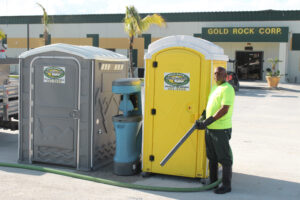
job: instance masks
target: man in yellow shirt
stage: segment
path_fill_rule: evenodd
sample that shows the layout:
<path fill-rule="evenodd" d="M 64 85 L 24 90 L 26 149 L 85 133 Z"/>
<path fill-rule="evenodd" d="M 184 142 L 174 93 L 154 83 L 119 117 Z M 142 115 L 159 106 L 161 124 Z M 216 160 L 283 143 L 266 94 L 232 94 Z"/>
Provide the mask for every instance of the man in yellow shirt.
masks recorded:
<path fill-rule="evenodd" d="M 221 67 L 217 67 L 214 73 L 214 78 L 217 84 L 218 85 L 213 86 L 209 95 L 208 101 L 206 109 L 206 115 L 208 118 L 204 120 L 197 120 L 196 124 L 196 128 L 201 130 L 205 129 L 205 135 L 207 158 L 209 159 L 210 181 L 213 182 L 217 181 L 218 177 L 218 162 L 222 165 L 223 172 L 222 173 L 222 186 L 218 188 L 213 191 L 217 194 L 223 194 L 231 191 L 232 163 L 233 162 L 231 149 L 230 146 L 229 141 L 231 137 L 232 125 L 232 120 L 231 122 L 235 93 L 233 87 L 228 83 L 226 82 L 226 78 L 227 74 L 225 68 Z"/>

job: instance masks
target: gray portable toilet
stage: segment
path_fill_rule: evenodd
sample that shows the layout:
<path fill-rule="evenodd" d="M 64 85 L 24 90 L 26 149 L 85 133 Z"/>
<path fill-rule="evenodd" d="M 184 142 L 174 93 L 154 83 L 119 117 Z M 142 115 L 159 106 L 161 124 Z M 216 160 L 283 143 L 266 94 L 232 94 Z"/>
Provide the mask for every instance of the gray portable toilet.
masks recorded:
<path fill-rule="evenodd" d="M 112 161 L 115 150 L 115 137 L 112 119 L 113 116 L 119 113 L 118 108 L 120 100 L 120 96 L 112 93 L 112 81 L 120 78 L 127 77 L 128 59 L 124 56 L 104 49 L 88 46 L 77 46 L 65 44 L 54 44 L 38 48 L 25 52 L 20 55 L 20 104 L 19 128 L 20 132 L 19 137 L 19 162 L 23 162 L 27 163 L 38 162 L 58 164 L 75 167 L 79 170 L 91 170 Z"/>

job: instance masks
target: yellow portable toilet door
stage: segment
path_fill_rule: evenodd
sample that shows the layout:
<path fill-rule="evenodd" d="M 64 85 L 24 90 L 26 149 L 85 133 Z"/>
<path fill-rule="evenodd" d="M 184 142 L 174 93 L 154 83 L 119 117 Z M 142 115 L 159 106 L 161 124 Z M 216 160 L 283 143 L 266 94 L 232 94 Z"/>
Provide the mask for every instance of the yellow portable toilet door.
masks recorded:
<path fill-rule="evenodd" d="M 153 118 L 153 138 L 152 151 L 154 159 L 152 163 L 152 172 L 166 174 L 189 177 L 196 177 L 196 159 L 198 146 L 197 145 L 197 130 L 193 133 L 166 164 L 164 167 L 160 167 L 160 163 L 163 159 L 193 125 L 198 116 L 199 104 L 200 76 L 200 67 L 201 62 L 200 55 L 191 50 L 187 50 L 186 48 L 173 48 L 171 49 L 162 51 L 155 56 L 153 62 L 157 61 L 157 67 L 152 69 L 154 72 L 154 101 L 154 107 L 156 112 Z"/>

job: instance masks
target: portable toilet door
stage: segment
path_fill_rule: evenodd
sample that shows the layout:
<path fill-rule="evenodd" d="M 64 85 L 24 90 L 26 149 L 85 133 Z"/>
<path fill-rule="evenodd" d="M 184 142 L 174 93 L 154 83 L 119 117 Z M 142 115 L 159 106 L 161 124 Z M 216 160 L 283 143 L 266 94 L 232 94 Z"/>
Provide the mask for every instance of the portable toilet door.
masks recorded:
<path fill-rule="evenodd" d="M 166 174 L 189 177 L 206 177 L 206 161 L 205 148 L 204 131 L 196 131 L 191 135 L 166 164 L 162 167 L 160 163 L 169 152 L 193 125 L 205 108 L 209 90 L 211 85 L 211 69 L 213 65 L 209 51 L 212 47 L 217 48 L 212 43 L 201 41 L 193 37 L 187 36 L 170 36 L 154 43 L 150 47 L 146 56 L 145 99 L 145 111 L 144 126 L 143 149 L 143 171 L 157 173 Z"/>
<path fill-rule="evenodd" d="M 58 164 L 62 164 L 77 167 L 77 146 L 79 122 L 78 118 L 80 107 L 80 73 L 81 71 L 79 62 L 74 58 L 61 57 L 57 56 L 55 57 L 40 56 L 35 58 L 31 63 L 31 69 L 33 69 L 32 77 L 30 78 L 32 87 L 31 98 L 33 103 L 30 115 L 34 121 L 30 126 L 33 130 L 33 150 L 32 161 L 48 162 Z M 50 159 L 53 157 L 48 155 L 57 153 L 56 159 Z M 48 66 L 50 62 L 52 66 Z"/>

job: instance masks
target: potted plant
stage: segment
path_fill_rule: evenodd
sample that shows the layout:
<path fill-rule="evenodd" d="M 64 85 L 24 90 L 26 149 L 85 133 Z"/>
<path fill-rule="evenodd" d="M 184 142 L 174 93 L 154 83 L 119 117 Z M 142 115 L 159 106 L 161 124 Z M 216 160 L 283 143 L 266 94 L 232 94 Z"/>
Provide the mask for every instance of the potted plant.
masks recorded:
<path fill-rule="evenodd" d="M 272 59 L 268 59 L 268 62 L 272 63 L 271 64 L 271 68 L 267 68 L 267 72 L 266 79 L 268 83 L 269 87 L 276 88 L 277 88 L 278 84 L 280 80 L 280 70 L 276 69 L 276 65 L 280 62 L 283 62 L 277 58 L 273 59 L 272 57 Z"/>

